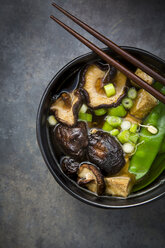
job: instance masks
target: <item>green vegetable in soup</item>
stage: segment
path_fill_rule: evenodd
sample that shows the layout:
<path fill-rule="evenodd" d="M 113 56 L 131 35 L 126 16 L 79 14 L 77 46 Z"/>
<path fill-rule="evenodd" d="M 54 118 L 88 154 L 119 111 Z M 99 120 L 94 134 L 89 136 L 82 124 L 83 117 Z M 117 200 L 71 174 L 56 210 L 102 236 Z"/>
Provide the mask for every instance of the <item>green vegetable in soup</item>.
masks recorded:
<path fill-rule="evenodd" d="M 116 127 L 120 126 L 122 121 L 120 117 L 112 116 L 107 116 L 106 120 L 112 127 Z"/>
<path fill-rule="evenodd" d="M 129 140 L 133 142 L 135 144 L 136 144 L 139 138 L 139 134 L 137 133 L 130 133 L 130 135 Z"/>
<path fill-rule="evenodd" d="M 119 106 L 112 108 L 111 107 L 108 111 L 108 114 L 112 116 L 124 117 L 127 113 L 123 106 L 124 105 L 119 105 Z"/>
<path fill-rule="evenodd" d="M 152 111 L 148 116 L 144 122 L 144 125 L 148 125 L 150 124 L 156 127 L 159 131 L 158 133 L 154 135 L 149 132 L 146 128 L 142 128 L 140 132 L 140 137 L 138 142 L 142 144 L 138 145 L 136 153 L 133 155 L 130 163 L 129 172 L 135 174 L 136 178 L 136 180 L 140 179 L 145 176 L 148 172 L 155 158 L 158 153 L 160 147 L 165 134 L 165 106 L 163 103 L 159 103 Z"/>
<path fill-rule="evenodd" d="M 161 173 L 165 170 L 165 153 L 163 154 L 157 155 L 157 156 L 154 161 L 148 173 L 145 178 L 138 183 L 134 185 L 133 190 L 131 191 L 135 192 L 140 190 L 144 188 L 150 184 L 157 178 L 159 177 Z"/>
<path fill-rule="evenodd" d="M 114 85 L 111 83 L 104 86 L 104 88 L 105 92 L 108 98 L 109 97 L 110 97 L 116 94 L 116 91 Z"/>
<path fill-rule="evenodd" d="M 96 116 L 101 116 L 105 114 L 106 114 L 107 110 L 106 112 L 106 109 L 102 108 L 100 109 L 94 111 L 94 112 Z"/>
<path fill-rule="evenodd" d="M 165 136 L 161 144 L 159 151 L 159 153 L 165 153 Z"/>
<path fill-rule="evenodd" d="M 159 91 L 161 91 L 165 96 L 165 86 L 162 86 L 162 84 L 158 82 L 155 82 L 153 85 L 153 87 Z"/>
<path fill-rule="evenodd" d="M 137 92 L 135 88 L 130 88 L 128 92 L 128 96 L 129 98 L 134 100 L 137 96 Z"/>
<path fill-rule="evenodd" d="M 129 98 L 125 97 L 127 98 L 124 98 L 122 101 L 122 105 L 123 103 L 124 108 L 128 110 L 131 109 L 132 105 L 133 107 L 133 101 Z"/>
<path fill-rule="evenodd" d="M 131 133 L 136 133 L 138 128 L 138 125 L 136 123 L 132 123 L 130 130 Z"/>
<path fill-rule="evenodd" d="M 154 88 L 160 91 L 165 95 L 165 86 L 161 86 L 163 85 L 158 82 L 155 82 L 154 84 Z M 159 153 L 165 153 L 165 135 L 164 138 L 161 144 L 159 151 Z"/>
<path fill-rule="evenodd" d="M 83 120 L 88 122 L 92 122 L 92 114 L 84 113 L 79 113 L 78 117 L 79 117 L 80 120 Z"/>
<path fill-rule="evenodd" d="M 80 113 L 86 113 L 88 108 L 86 104 L 83 104 L 80 109 L 79 112 Z"/>
<path fill-rule="evenodd" d="M 108 132 L 112 130 L 114 128 L 107 122 L 105 122 L 102 128 L 103 130 Z"/>
<path fill-rule="evenodd" d="M 127 154 L 132 154 L 133 153 L 135 149 L 135 145 L 133 143 L 127 142 L 129 143 L 125 143 L 123 146 L 123 151 Z"/>
<path fill-rule="evenodd" d="M 57 124 L 57 120 L 56 120 L 54 115 L 50 115 L 48 118 L 49 125 L 54 126 Z"/>
<path fill-rule="evenodd" d="M 114 130 L 110 131 L 110 134 L 113 136 L 117 136 L 119 134 L 119 130 L 117 129 L 112 129 Z"/>
<path fill-rule="evenodd" d="M 118 135 L 117 137 L 119 141 L 123 144 L 129 141 L 130 136 L 130 132 L 127 130 L 123 130 L 125 131 L 121 131 Z"/>

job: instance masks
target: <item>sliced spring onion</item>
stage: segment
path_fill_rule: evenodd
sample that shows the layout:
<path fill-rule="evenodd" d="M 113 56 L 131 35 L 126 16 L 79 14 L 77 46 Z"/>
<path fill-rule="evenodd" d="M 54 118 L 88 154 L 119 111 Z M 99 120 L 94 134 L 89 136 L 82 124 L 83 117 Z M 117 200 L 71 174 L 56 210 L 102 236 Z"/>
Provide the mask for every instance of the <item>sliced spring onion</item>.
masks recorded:
<path fill-rule="evenodd" d="M 122 101 L 122 103 L 124 107 L 124 108 L 129 110 L 133 105 L 133 101 L 129 98 L 124 98 Z"/>
<path fill-rule="evenodd" d="M 125 120 L 124 120 L 121 125 L 121 129 L 124 130 L 129 130 L 131 126 L 131 123 L 129 121 Z"/>
<path fill-rule="evenodd" d="M 120 132 L 117 137 L 119 141 L 123 144 L 128 142 L 129 141 L 130 133 L 128 130 L 123 130 L 125 131 Z"/>
<path fill-rule="evenodd" d="M 114 130 L 110 131 L 110 134 L 113 136 L 117 136 L 119 134 L 119 130 L 117 129 L 112 129 Z"/>
<path fill-rule="evenodd" d="M 124 105 L 121 105 L 117 106 L 118 107 L 108 109 L 108 114 L 112 116 L 124 117 L 127 113 L 123 106 Z"/>
<path fill-rule="evenodd" d="M 129 154 L 133 152 L 135 148 L 135 146 L 133 144 L 129 143 L 125 143 L 123 146 L 123 150 L 124 152 Z"/>
<path fill-rule="evenodd" d="M 79 117 L 80 120 L 83 120 L 88 122 L 92 122 L 92 114 L 84 113 L 79 113 L 78 117 Z"/>
<path fill-rule="evenodd" d="M 106 112 L 106 109 L 100 108 L 102 109 L 94 110 L 95 115 L 97 116 L 101 116 L 105 114 L 106 114 L 107 110 Z"/>
<path fill-rule="evenodd" d="M 86 113 L 86 112 L 88 108 L 86 104 L 83 104 L 80 109 L 79 112 L 80 113 Z"/>
<path fill-rule="evenodd" d="M 136 133 L 137 131 L 138 125 L 136 123 L 132 123 L 131 127 L 130 128 L 130 132 L 132 133 Z"/>
<path fill-rule="evenodd" d="M 102 128 L 103 130 L 108 132 L 112 130 L 113 128 L 106 120 Z"/>
<path fill-rule="evenodd" d="M 131 99 L 135 99 L 137 96 L 137 92 L 135 88 L 130 88 L 128 92 L 128 97 Z"/>
<path fill-rule="evenodd" d="M 138 140 L 139 136 L 139 134 L 137 133 L 130 133 L 130 135 L 129 140 L 136 144 Z"/>
<path fill-rule="evenodd" d="M 107 115 L 106 120 L 112 127 L 116 127 L 120 126 L 120 125 L 122 121 L 120 117 L 114 116 L 108 116 Z"/>
<path fill-rule="evenodd" d="M 57 120 L 55 119 L 54 115 L 50 115 L 47 120 L 48 120 L 49 124 L 49 125 L 54 126 L 57 124 Z"/>
<path fill-rule="evenodd" d="M 114 85 L 111 83 L 104 86 L 104 88 L 105 92 L 107 96 L 108 97 L 112 96 L 116 94 L 116 91 Z"/>

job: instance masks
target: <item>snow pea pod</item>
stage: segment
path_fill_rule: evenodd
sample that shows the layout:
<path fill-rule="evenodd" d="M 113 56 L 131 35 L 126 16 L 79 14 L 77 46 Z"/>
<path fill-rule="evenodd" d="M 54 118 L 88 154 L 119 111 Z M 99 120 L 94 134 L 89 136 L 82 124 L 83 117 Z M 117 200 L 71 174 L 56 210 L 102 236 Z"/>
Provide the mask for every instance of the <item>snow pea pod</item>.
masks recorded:
<path fill-rule="evenodd" d="M 159 90 L 160 91 L 165 95 L 165 86 L 161 86 L 163 85 L 158 82 L 155 82 L 154 87 L 154 88 Z M 165 153 L 165 135 L 164 138 L 161 144 L 159 151 L 160 154 Z"/>
<path fill-rule="evenodd" d="M 146 128 L 142 128 L 140 132 L 139 144 L 140 143 L 141 143 L 137 148 L 137 152 L 133 155 L 130 163 L 129 172 L 135 174 L 136 178 L 136 180 L 138 180 L 145 176 L 148 172 L 158 152 L 165 134 L 165 106 L 163 103 L 159 103 L 152 111 L 148 116 L 144 122 L 144 126 L 150 124 L 154 126 L 159 130 L 157 134 L 155 135 L 151 134 Z"/>
<path fill-rule="evenodd" d="M 161 153 L 165 153 L 165 136 L 162 142 L 160 147 L 159 152 L 159 153 L 163 154 Z"/>
<path fill-rule="evenodd" d="M 144 188 L 150 184 L 157 178 L 159 177 L 161 173 L 165 170 L 165 153 L 163 154 L 158 155 L 160 154 L 158 154 L 153 163 L 152 164 L 152 165 L 148 173 L 145 178 L 145 179 L 142 180 L 138 183 L 134 185 L 132 192 L 135 192 Z"/>

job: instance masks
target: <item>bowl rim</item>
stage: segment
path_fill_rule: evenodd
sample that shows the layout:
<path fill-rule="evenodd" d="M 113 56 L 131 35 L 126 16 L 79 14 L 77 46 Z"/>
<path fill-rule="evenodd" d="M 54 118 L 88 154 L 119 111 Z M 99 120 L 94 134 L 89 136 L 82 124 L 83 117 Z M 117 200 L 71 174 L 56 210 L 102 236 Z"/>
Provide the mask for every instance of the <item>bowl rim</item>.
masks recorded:
<path fill-rule="evenodd" d="M 36 124 L 36 135 L 38 144 L 43 158 L 49 170 L 59 185 L 67 192 L 75 198 L 89 205 L 101 208 L 108 209 L 120 209 L 140 206 L 151 202 L 164 196 L 165 192 L 163 192 L 155 196 L 141 202 L 129 204 L 121 205 L 122 206 L 114 205 L 105 205 L 102 203 L 97 203 L 90 200 L 84 198 L 78 194 L 74 192 L 64 184 L 56 174 L 49 162 L 45 152 L 41 137 L 41 133 L 40 122 L 42 113 L 41 112 L 42 108 L 45 98 L 54 82 L 68 67 L 72 65 L 76 62 L 84 58 L 93 54 L 95 53 L 93 52 L 89 52 L 84 54 L 77 57 L 70 61 L 59 70 L 51 80 L 46 87 L 41 98 L 38 109 L 37 113 Z M 131 51 L 140 52 L 146 55 L 148 55 L 157 60 L 165 64 L 165 61 L 157 56 L 145 50 L 139 48 L 128 46 L 119 46 L 123 49 L 129 50 Z M 108 51 L 110 49 L 106 47 L 101 49 L 104 51 Z"/>

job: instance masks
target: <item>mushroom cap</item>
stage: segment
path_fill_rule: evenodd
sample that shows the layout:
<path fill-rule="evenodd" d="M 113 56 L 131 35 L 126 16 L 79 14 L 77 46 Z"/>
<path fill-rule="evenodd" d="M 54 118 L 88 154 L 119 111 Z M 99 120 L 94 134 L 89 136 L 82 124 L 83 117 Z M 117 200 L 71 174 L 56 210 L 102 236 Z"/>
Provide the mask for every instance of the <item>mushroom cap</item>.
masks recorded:
<path fill-rule="evenodd" d="M 126 87 L 126 83 L 127 79 L 125 75 L 117 70 L 116 76 L 112 79 L 109 77 L 110 82 L 114 84 L 116 92 L 116 94 L 108 98 L 103 88 L 107 70 L 108 69 L 102 68 L 98 65 L 94 64 L 90 65 L 88 65 L 85 69 L 82 76 L 82 81 L 80 84 L 80 88 L 84 95 L 86 99 L 87 103 L 87 105 L 93 109 L 96 109 L 104 107 L 108 107 L 117 106 L 125 95 Z M 107 79 L 106 82 L 107 84 Z"/>
<path fill-rule="evenodd" d="M 63 157 L 60 162 L 61 167 L 64 173 L 70 177 L 73 178 L 77 177 L 77 173 L 79 168 L 79 163 L 74 160 L 73 158 L 67 157 Z"/>
<path fill-rule="evenodd" d="M 58 121 L 68 126 L 72 126 L 76 125 L 78 117 L 78 112 L 82 102 L 82 98 L 80 93 L 79 90 L 75 90 L 70 93 L 66 92 L 61 93 L 61 95 L 57 98 L 53 104 L 52 104 L 50 109 L 54 111 L 55 116 Z"/>
<path fill-rule="evenodd" d="M 101 131 L 97 131 L 96 133 L 93 133 L 89 135 L 88 140 L 87 154 L 89 161 L 97 165 L 105 176 L 109 175 L 113 175 L 117 173 L 121 170 L 125 163 L 124 155 L 123 150 L 121 146 L 117 140 L 112 136 L 109 133 Z"/>
<path fill-rule="evenodd" d="M 74 127 L 69 127 L 65 125 L 61 124 L 58 124 L 55 129 L 54 136 L 56 142 L 57 142 L 63 153 L 74 158 L 79 161 L 82 161 L 86 154 L 86 148 L 88 144 L 88 139 L 87 128 L 86 123 L 81 121 L 82 122 L 77 122 L 77 125 Z"/>
<path fill-rule="evenodd" d="M 105 186 L 104 179 L 102 174 L 100 170 L 95 165 L 85 162 L 83 162 L 80 166 L 78 172 L 78 180 L 77 182 L 80 186 L 88 188 L 91 191 L 99 195 L 103 193 Z"/>

